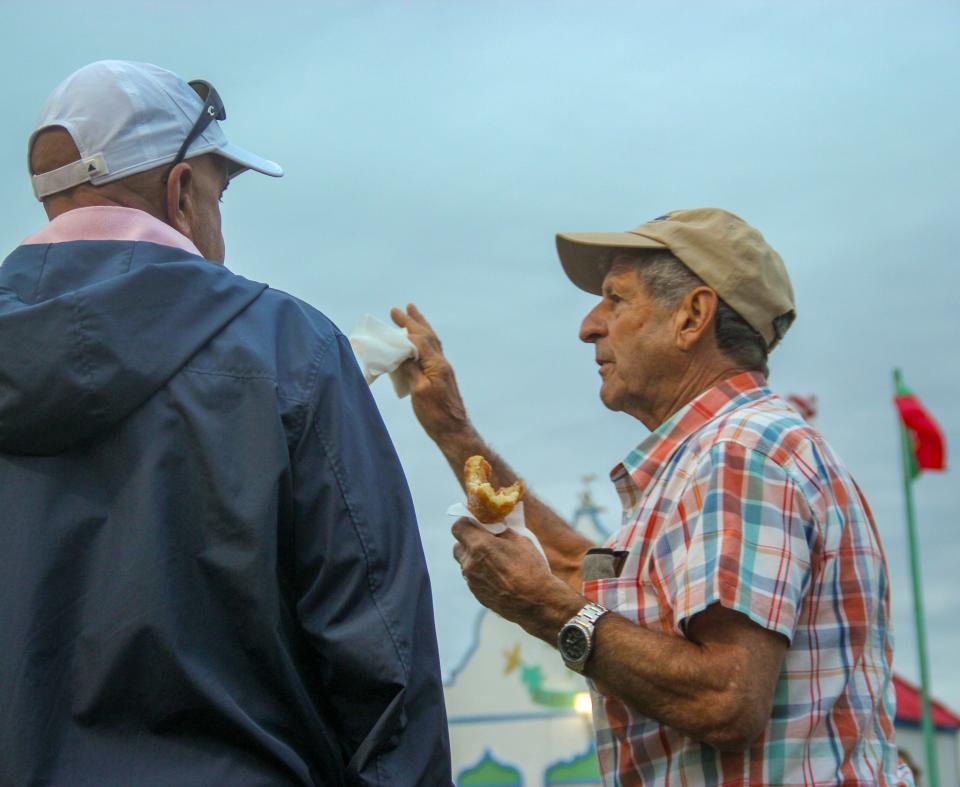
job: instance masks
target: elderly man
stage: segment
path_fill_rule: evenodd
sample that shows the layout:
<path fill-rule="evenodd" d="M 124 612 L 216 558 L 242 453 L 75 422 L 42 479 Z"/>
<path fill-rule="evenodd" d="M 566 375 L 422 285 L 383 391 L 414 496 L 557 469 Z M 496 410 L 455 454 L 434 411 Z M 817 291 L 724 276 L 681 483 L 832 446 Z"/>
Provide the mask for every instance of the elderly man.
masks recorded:
<path fill-rule="evenodd" d="M 893 725 L 888 577 L 879 538 L 866 503 L 848 471 L 818 433 L 766 386 L 767 356 L 795 318 L 792 289 L 782 261 L 754 228 L 722 209 L 697 209 L 672 212 L 625 233 L 561 234 L 557 239 L 561 263 L 574 284 L 602 298 L 583 321 L 579 338 L 595 347 L 604 405 L 631 414 L 652 432 L 611 474 L 623 504 L 622 528 L 601 548 L 594 548 L 532 494 L 525 501 L 526 522 L 546 548 L 549 570 L 527 540 L 508 532 L 498 538 L 462 520 L 454 526 L 455 556 L 471 589 L 483 604 L 558 648 L 567 666 L 588 676 L 593 692 L 597 755 L 607 785 L 890 784 L 898 780 Z M 410 362 L 414 412 L 458 475 L 467 456 L 481 452 L 491 460 L 498 485 L 512 482 L 517 476 L 482 440 L 468 420 L 451 368 L 427 320 L 413 307 L 392 313 L 419 347 L 419 362 Z"/>
<path fill-rule="evenodd" d="M 405 477 L 348 343 L 323 315 L 305 303 L 226 270 L 218 202 L 231 179 L 248 168 L 279 177 L 279 166 L 228 143 L 217 121 L 226 118 L 220 98 L 207 82 L 186 83 L 168 71 L 142 63 L 102 61 L 74 72 L 47 100 L 28 148 L 34 188 L 51 221 L 11 254 L 0 269 L 0 509 L 0 785 L 196 787 L 262 785 L 450 785 L 448 742 L 428 577 Z"/>

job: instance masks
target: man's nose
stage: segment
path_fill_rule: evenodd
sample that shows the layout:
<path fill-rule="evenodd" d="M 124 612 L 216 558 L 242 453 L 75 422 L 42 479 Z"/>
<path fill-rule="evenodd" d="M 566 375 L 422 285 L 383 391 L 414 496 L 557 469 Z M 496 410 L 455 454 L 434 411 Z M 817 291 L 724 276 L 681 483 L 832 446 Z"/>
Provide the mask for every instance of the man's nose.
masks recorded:
<path fill-rule="evenodd" d="M 602 303 L 596 306 L 586 315 L 581 324 L 579 335 L 580 340 L 586 343 L 594 343 L 606 333 L 606 328 L 605 323 L 599 314 Z"/>

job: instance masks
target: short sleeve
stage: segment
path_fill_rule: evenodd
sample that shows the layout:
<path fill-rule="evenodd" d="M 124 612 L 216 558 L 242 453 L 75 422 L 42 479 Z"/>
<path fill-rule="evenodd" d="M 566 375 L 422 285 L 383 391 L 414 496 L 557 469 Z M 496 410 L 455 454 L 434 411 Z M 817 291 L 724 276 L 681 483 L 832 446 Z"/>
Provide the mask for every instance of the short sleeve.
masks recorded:
<path fill-rule="evenodd" d="M 668 549 L 658 544 L 655 552 L 660 575 L 673 610 L 676 630 L 683 635 L 688 620 L 716 602 L 745 615 L 759 625 L 792 640 L 803 599 L 810 582 L 812 548 L 816 537 L 816 526 L 805 498 L 787 472 L 768 456 L 734 442 L 726 441 L 714 445 L 701 459 L 677 502 L 676 520 L 668 530 Z"/>

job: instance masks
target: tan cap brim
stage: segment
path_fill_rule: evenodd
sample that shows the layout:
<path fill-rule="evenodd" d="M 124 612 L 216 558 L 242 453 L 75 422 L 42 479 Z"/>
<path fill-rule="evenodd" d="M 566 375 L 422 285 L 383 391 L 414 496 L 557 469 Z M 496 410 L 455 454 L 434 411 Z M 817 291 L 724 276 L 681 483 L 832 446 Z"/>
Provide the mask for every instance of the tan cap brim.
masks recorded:
<path fill-rule="evenodd" d="M 602 284 L 609 266 L 609 252 L 620 249 L 627 250 L 645 250 L 668 249 L 666 245 L 653 239 L 629 232 L 608 232 L 604 233 L 557 233 L 556 244 L 559 257 L 564 270 L 569 279 L 579 288 L 596 295 L 602 294 Z"/>

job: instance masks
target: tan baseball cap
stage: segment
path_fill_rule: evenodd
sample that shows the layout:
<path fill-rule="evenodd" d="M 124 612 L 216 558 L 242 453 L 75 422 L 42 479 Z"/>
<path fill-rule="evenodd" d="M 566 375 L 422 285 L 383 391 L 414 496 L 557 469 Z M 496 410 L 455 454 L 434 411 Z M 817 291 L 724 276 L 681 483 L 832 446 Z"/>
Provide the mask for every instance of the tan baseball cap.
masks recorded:
<path fill-rule="evenodd" d="M 559 233 L 556 237 L 557 250 L 565 273 L 575 285 L 588 292 L 599 295 L 610 263 L 609 251 L 668 250 L 698 276 L 763 337 L 769 350 L 773 348 L 786 332 L 796 315 L 792 285 L 782 259 L 767 243 L 761 233 L 733 213 L 715 207 L 672 211 L 626 232 L 588 233 Z"/>

